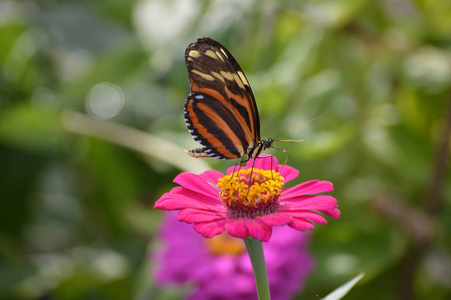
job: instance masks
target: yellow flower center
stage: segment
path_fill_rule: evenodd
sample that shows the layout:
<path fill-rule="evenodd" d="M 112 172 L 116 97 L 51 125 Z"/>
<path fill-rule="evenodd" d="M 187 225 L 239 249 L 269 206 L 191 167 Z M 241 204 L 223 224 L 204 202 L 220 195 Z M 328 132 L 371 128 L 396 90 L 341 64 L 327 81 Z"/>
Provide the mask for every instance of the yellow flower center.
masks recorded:
<path fill-rule="evenodd" d="M 224 204 L 231 215 L 235 217 L 252 218 L 263 215 L 273 213 L 278 205 L 278 199 L 281 193 L 284 183 L 284 178 L 277 172 L 271 170 L 253 169 L 244 169 L 236 173 L 219 178 L 217 186 L 220 188 L 220 197 L 224 200 Z"/>
<path fill-rule="evenodd" d="M 224 233 L 215 236 L 210 239 L 204 239 L 207 247 L 210 252 L 215 255 L 238 255 L 246 251 L 246 249 L 242 239 L 232 237 L 226 233 Z"/>

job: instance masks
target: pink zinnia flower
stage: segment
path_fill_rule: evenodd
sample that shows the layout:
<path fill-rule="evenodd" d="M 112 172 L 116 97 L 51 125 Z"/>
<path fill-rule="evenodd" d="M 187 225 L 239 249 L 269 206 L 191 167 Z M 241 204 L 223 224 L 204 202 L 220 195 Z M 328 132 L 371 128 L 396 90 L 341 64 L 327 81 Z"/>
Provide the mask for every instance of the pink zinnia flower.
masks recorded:
<path fill-rule="evenodd" d="M 317 195 L 318 193 L 333 192 L 332 182 L 315 180 L 307 181 L 290 188 L 282 189 L 285 183 L 297 177 L 299 172 L 290 166 L 278 165 L 276 157 L 270 156 L 249 160 L 246 167 L 239 168 L 235 167 L 229 168 L 225 176 L 218 171 L 207 171 L 200 174 L 186 173 L 179 174 L 174 180 L 180 187 L 173 188 L 170 192 L 163 195 L 155 204 L 155 208 L 166 210 L 180 210 L 178 217 L 180 221 L 194 224 L 194 229 L 205 237 L 210 238 L 225 231 L 233 237 L 242 238 L 250 237 L 262 241 L 267 241 L 271 238 L 272 226 L 280 226 L 287 225 L 300 231 L 311 230 L 315 227 L 313 223 L 326 224 L 326 220 L 320 213 L 336 218 L 340 217 L 336 199 L 329 195 Z"/>
<path fill-rule="evenodd" d="M 152 254 L 155 265 L 155 279 L 161 285 L 178 286 L 187 285 L 191 288 L 186 299 L 211 299 L 224 300 L 229 299 L 238 300 L 257 299 L 257 293 L 251 264 L 242 240 L 231 237 L 225 233 L 209 239 L 205 239 L 192 230 L 191 226 L 177 220 L 177 214 L 169 213 L 166 217 L 159 232 L 163 245 L 157 249 Z M 307 277 L 313 269 L 312 259 L 307 250 L 310 238 L 308 234 L 294 231 L 287 227 L 274 228 L 274 234 L 270 241 L 264 244 L 265 259 L 268 267 L 268 276 L 272 300 L 287 300 L 291 298 L 302 290 Z"/>

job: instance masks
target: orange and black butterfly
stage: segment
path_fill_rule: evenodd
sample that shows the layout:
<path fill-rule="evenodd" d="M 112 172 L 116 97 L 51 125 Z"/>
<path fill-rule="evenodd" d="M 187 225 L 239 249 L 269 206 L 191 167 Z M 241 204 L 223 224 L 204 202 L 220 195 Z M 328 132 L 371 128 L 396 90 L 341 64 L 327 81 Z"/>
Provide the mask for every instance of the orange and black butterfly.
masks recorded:
<path fill-rule="evenodd" d="M 185 54 L 185 60 L 191 84 L 191 92 L 186 100 L 184 113 L 187 126 L 194 139 L 204 147 L 185 151 L 193 157 L 211 157 L 220 159 L 255 158 L 265 149 L 273 147 L 273 139 L 260 140 L 260 124 L 257 106 L 252 90 L 242 70 L 230 52 L 218 42 L 210 38 L 201 38 L 187 47 Z"/>
<path fill-rule="evenodd" d="M 226 48 L 216 41 L 210 38 L 202 38 L 188 46 L 185 52 L 185 60 L 191 86 L 191 92 L 186 99 L 184 112 L 186 124 L 194 139 L 204 147 L 185 151 L 192 157 L 211 157 L 221 159 L 235 159 L 240 158 L 244 161 L 256 157 L 265 149 L 274 148 L 287 154 L 289 159 L 290 154 L 286 151 L 273 146 L 275 138 L 269 138 L 264 140 L 260 139 L 260 124 L 258 111 L 254 96 L 245 75 L 232 55 Z M 286 133 L 328 113 L 323 114 L 286 131 L 282 134 Z M 304 140 L 276 140 L 280 141 L 295 141 L 299 142 Z"/>

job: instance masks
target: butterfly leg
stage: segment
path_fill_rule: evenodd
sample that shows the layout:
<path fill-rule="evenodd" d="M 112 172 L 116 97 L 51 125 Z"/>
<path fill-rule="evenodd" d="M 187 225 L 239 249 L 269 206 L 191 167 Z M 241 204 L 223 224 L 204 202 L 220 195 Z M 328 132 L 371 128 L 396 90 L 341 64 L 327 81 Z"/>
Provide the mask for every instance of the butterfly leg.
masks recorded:
<path fill-rule="evenodd" d="M 272 148 L 273 148 L 286 154 L 287 156 L 287 157 L 284 162 L 281 170 L 279 171 L 282 171 L 284 166 L 285 166 L 291 157 L 291 156 L 290 152 L 287 151 L 283 149 L 278 148 L 273 146 Z"/>
<path fill-rule="evenodd" d="M 241 160 L 235 163 L 234 166 L 232 173 L 232 175 L 229 180 L 233 178 L 234 174 L 239 172 L 244 163 L 248 161 L 250 159 L 245 159 L 244 157 L 242 158 L 241 159 Z"/>
<path fill-rule="evenodd" d="M 272 159 L 273 155 L 262 155 L 255 157 L 253 167 L 255 164 L 256 159 L 261 159 L 271 157 L 271 171 L 273 171 Z"/>

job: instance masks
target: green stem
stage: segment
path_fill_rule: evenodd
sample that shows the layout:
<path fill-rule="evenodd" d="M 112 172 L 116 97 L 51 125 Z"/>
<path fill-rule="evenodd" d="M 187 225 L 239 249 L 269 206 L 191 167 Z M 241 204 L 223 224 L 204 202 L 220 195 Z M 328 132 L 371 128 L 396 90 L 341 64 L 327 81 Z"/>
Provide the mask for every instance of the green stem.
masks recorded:
<path fill-rule="evenodd" d="M 258 300 L 271 300 L 270 293 L 265 260 L 262 243 L 261 241 L 250 238 L 246 238 L 244 241 L 248 254 L 250 258 L 253 270 L 257 288 L 258 296 Z"/>

